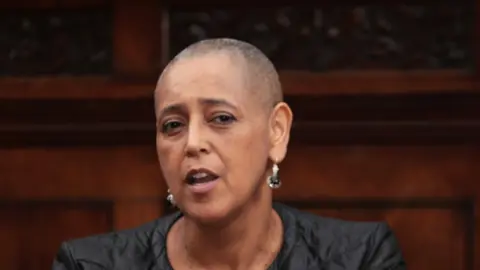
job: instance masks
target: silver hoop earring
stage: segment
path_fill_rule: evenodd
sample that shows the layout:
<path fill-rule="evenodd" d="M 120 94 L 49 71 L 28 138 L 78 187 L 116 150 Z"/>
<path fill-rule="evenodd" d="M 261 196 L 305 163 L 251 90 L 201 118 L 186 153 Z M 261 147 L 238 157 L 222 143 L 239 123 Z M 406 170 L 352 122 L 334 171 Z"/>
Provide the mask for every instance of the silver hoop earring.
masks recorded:
<path fill-rule="evenodd" d="M 168 194 L 166 198 L 168 202 L 172 205 L 175 205 L 176 202 L 175 201 L 173 194 L 170 193 L 170 190 L 166 191 L 168 192 Z"/>
<path fill-rule="evenodd" d="M 272 175 L 268 177 L 267 184 L 268 182 L 269 187 L 273 189 L 277 189 L 280 188 L 281 184 L 281 181 L 278 174 L 279 170 L 278 164 L 274 163 L 272 169 Z"/>

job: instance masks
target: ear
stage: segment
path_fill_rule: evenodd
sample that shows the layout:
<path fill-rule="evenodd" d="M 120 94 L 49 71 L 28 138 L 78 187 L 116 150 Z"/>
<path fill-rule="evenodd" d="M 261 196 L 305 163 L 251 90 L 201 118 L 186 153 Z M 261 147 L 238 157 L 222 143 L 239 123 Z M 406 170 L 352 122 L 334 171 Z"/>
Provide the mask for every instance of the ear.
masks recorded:
<path fill-rule="evenodd" d="M 270 122 L 270 144 L 271 146 L 269 154 L 273 162 L 279 163 L 285 158 L 289 141 L 292 122 L 293 118 L 293 114 L 289 106 L 283 102 L 279 102 L 274 108 L 271 115 Z"/>

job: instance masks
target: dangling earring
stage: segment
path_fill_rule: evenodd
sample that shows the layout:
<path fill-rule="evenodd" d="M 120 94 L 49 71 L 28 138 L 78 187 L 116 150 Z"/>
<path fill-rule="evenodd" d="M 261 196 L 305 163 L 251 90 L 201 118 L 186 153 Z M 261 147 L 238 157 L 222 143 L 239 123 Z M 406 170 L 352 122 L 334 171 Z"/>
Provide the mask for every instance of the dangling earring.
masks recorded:
<path fill-rule="evenodd" d="M 274 163 L 272 169 L 272 175 L 268 177 L 267 184 L 268 182 L 269 187 L 273 189 L 277 189 L 280 188 L 281 184 L 281 182 L 278 174 L 279 170 L 278 164 Z"/>
<path fill-rule="evenodd" d="M 168 202 L 172 205 L 175 205 L 175 200 L 173 194 L 171 194 L 169 189 L 167 190 L 168 194 L 166 198 Z"/>

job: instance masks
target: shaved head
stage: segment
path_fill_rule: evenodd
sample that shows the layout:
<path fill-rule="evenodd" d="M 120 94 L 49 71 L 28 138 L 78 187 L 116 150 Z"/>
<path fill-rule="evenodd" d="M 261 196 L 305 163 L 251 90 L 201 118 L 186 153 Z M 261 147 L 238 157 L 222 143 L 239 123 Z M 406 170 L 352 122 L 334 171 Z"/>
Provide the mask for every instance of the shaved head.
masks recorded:
<path fill-rule="evenodd" d="M 271 191 L 265 180 L 273 172 L 274 164 L 279 164 L 286 155 L 293 115 L 288 105 L 282 101 L 282 93 L 278 75 L 273 65 L 259 49 L 248 43 L 231 39 L 209 39 L 192 44 L 177 55 L 167 66 L 160 77 L 155 91 L 156 143 L 159 162 L 165 180 L 177 206 L 184 214 L 186 222 L 198 222 L 203 225 L 208 224 L 230 222 L 247 206 L 256 209 L 262 204 L 271 205 Z M 215 188 L 200 196 L 195 196 L 192 185 L 186 183 L 186 177 L 193 168 L 205 168 L 217 175 Z"/>
<path fill-rule="evenodd" d="M 284 100 L 278 74 L 272 62 L 256 47 L 249 43 L 233 39 L 225 38 L 217 38 L 215 39 L 208 39 L 200 41 L 189 46 L 174 57 L 167 66 L 160 77 L 159 84 L 161 84 L 162 80 L 177 63 L 187 61 L 202 56 L 221 56 L 226 55 L 231 58 L 236 67 L 241 69 L 245 84 L 255 97 L 260 99 L 269 109 Z"/>

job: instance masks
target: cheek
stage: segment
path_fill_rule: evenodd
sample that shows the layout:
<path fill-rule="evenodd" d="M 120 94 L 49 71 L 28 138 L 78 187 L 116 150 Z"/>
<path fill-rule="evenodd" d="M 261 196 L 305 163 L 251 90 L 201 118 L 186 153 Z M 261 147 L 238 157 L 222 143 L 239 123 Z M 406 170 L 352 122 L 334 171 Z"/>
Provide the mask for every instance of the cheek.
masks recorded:
<path fill-rule="evenodd" d="M 229 154 L 227 154 L 229 169 L 233 174 L 235 185 L 249 185 L 253 184 L 251 181 L 255 181 L 265 173 L 265 166 L 268 159 L 268 140 L 265 139 L 265 134 L 261 132 L 257 132 L 234 137 L 229 144 Z M 245 181 L 245 179 L 252 179 L 249 181 Z"/>
<path fill-rule="evenodd" d="M 163 176 L 169 187 L 174 188 L 175 184 L 175 179 L 178 179 L 178 174 L 180 171 L 180 167 L 181 161 L 179 157 L 178 150 L 176 147 L 178 148 L 175 144 L 163 143 L 157 143 L 157 152 L 158 158 Z"/>

